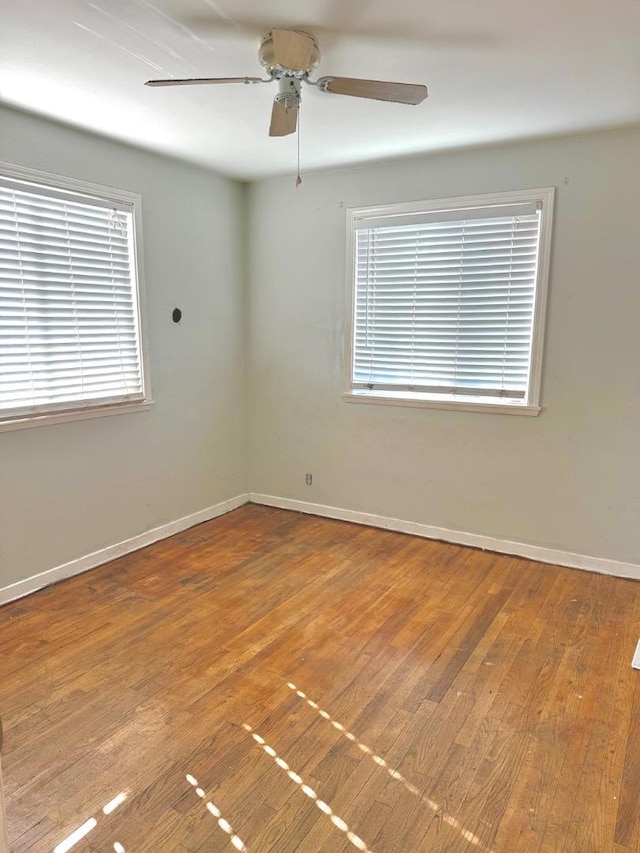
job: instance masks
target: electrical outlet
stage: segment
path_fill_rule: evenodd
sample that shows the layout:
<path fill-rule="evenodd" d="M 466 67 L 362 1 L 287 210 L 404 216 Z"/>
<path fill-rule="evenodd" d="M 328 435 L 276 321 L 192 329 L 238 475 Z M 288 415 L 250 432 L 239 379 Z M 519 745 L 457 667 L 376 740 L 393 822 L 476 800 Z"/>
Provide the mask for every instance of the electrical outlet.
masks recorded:
<path fill-rule="evenodd" d="M 305 481 L 308 486 L 311 486 L 312 484 L 313 477 L 311 473 L 307 473 L 305 476 Z"/>

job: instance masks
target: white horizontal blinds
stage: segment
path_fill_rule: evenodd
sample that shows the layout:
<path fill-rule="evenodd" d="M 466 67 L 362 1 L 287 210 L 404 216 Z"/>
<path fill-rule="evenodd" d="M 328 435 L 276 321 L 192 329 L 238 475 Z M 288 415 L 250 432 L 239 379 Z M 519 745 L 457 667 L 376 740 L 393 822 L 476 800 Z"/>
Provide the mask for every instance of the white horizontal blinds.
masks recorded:
<path fill-rule="evenodd" d="M 476 209 L 470 212 L 446 211 L 407 217 L 404 222 L 366 227 L 367 222 L 358 222 L 355 233 L 355 326 L 352 385 L 356 389 L 378 389 L 479 397 L 502 397 L 522 400 L 526 395 L 529 374 L 537 266 L 540 218 L 535 202 L 525 206 Z"/>
<path fill-rule="evenodd" d="M 143 393 L 133 241 L 133 217 L 130 206 L 0 178 L 0 416 L 26 414 L 140 399 Z"/>

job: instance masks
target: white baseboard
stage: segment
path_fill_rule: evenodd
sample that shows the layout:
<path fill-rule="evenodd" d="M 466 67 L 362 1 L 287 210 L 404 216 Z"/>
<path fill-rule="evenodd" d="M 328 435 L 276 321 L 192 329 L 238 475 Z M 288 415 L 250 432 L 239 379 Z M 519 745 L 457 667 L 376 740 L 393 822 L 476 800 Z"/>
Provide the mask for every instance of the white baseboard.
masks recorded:
<path fill-rule="evenodd" d="M 117 543 L 0 589 L 0 605 L 27 595 L 58 581 L 87 571 L 112 560 L 140 549 L 146 546 L 224 514 L 249 502 L 249 494 L 242 494 L 192 514 L 137 535 L 124 541 Z"/>
<path fill-rule="evenodd" d="M 541 562 L 627 578 L 640 579 L 640 565 L 578 554 L 529 544 L 498 539 L 492 537 L 443 528 L 367 513 L 291 499 L 277 497 L 263 494 L 251 493 L 249 500 L 253 503 L 276 507 L 415 535 L 448 542 L 521 557 Z"/>
<path fill-rule="evenodd" d="M 84 572 L 231 511 L 249 502 L 301 512 L 419 536 L 521 557 L 542 562 L 627 578 L 640 579 L 640 565 L 578 554 L 475 534 L 309 502 L 254 493 L 240 495 L 156 528 L 0 589 L 0 605 L 22 597 L 58 581 Z"/>

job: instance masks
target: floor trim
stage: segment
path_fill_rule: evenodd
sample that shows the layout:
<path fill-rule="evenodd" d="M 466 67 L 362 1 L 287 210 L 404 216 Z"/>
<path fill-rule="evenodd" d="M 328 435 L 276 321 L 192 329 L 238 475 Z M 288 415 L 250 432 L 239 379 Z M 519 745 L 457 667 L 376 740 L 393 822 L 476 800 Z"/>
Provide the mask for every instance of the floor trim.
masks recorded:
<path fill-rule="evenodd" d="M 0 589 L 0 605 L 27 595 L 63 579 L 82 573 L 119 557 L 125 555 L 231 511 L 249 502 L 249 494 L 242 494 L 135 536 L 122 542 L 117 543 Z"/>
<path fill-rule="evenodd" d="M 231 511 L 249 502 L 356 523 L 511 555 L 547 563 L 621 577 L 640 580 L 640 565 L 578 554 L 439 527 L 309 502 L 256 493 L 237 496 L 133 537 L 0 589 L 0 605 L 21 598 L 58 581 L 84 572 Z"/>
<path fill-rule="evenodd" d="M 586 570 L 593 572 L 634 579 L 640 579 L 640 565 L 584 555 L 523 543 L 499 539 L 487 536 L 443 528 L 320 504 L 256 493 L 250 493 L 250 502 L 275 507 L 411 534 L 419 536 L 511 555 L 547 563 Z"/>

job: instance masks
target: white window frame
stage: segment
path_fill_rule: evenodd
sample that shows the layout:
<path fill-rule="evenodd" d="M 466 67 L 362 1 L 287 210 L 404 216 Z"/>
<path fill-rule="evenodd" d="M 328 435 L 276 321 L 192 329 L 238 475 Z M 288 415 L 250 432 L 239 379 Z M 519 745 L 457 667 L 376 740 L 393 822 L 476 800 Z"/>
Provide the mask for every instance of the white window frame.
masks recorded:
<path fill-rule="evenodd" d="M 539 415 L 543 349 L 550 264 L 555 187 L 542 188 L 459 197 L 397 203 L 378 206 L 347 208 L 347 284 L 345 352 L 345 390 L 342 397 L 348 402 L 499 413 L 532 416 Z M 354 390 L 352 384 L 355 338 L 355 225 L 364 221 L 406 214 L 431 213 L 435 211 L 461 210 L 461 215 L 465 209 L 523 203 L 537 202 L 541 209 L 539 250 L 532 324 L 531 354 L 528 389 L 523 401 L 506 402 L 498 397 L 497 402 L 460 400 L 423 394 L 388 392 L 381 390 Z"/>
<path fill-rule="evenodd" d="M 60 190 L 78 194 L 80 204 L 84 195 L 89 203 L 91 197 L 116 203 L 129 209 L 132 215 L 133 266 L 136 279 L 137 316 L 140 353 L 142 388 L 142 399 L 104 404 L 83 403 L 58 410 L 39 413 L 12 414 L 11 410 L 0 416 L 0 432 L 134 412 L 148 411 L 153 405 L 149 372 L 149 359 L 146 326 L 146 308 L 143 261 L 142 224 L 142 200 L 139 194 L 90 182 L 0 161 L 0 176 L 37 185 L 43 189 Z"/>

